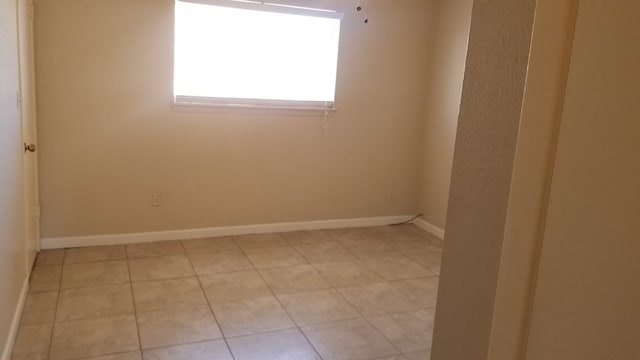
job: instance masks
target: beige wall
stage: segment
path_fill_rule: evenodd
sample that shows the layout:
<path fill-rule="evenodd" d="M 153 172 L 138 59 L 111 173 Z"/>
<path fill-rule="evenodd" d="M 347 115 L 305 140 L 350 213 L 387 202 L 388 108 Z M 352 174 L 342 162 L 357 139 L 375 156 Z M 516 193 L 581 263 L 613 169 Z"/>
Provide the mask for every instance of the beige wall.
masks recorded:
<path fill-rule="evenodd" d="M 640 109 L 638 102 L 640 95 L 640 24 L 638 20 L 640 2 L 633 0 L 592 0 L 580 2 L 565 102 L 559 137 L 538 276 L 527 356 L 528 360 L 559 359 L 568 360 L 639 359 L 640 355 L 640 238 Z"/>
<path fill-rule="evenodd" d="M 512 173 L 527 70 L 532 27 L 536 0 L 474 0 L 467 59 L 455 148 L 445 241 L 434 333 L 432 360 L 473 360 L 488 359 L 492 321 Z"/>
<path fill-rule="evenodd" d="M 429 83 L 426 101 L 421 182 L 420 210 L 424 214 L 423 219 L 444 230 L 445 225 L 455 141 L 462 89 L 471 15 L 472 0 L 437 0 L 434 5 L 432 30 L 433 40 L 430 48 Z"/>
<path fill-rule="evenodd" d="M 21 151 L 21 134 L 19 114 L 16 105 L 16 92 L 19 88 L 17 46 L 16 4 L 14 0 L 0 0 L 0 355 L 5 348 L 14 314 L 25 277 L 25 272 L 23 236 L 23 205 Z"/>
<path fill-rule="evenodd" d="M 41 1 L 36 2 L 36 52 L 39 124 L 42 233 L 44 237 L 73 236 L 280 222 L 408 214 L 417 212 L 424 108 L 430 1 L 413 0 L 369 2 L 370 24 L 364 25 L 350 2 L 336 2 L 346 14 L 341 41 L 335 117 L 330 118 L 328 131 L 321 130 L 321 117 L 244 112 L 187 113 L 171 111 L 173 0 Z M 150 207 L 152 192 L 163 192 L 165 204 L 159 208 Z"/>

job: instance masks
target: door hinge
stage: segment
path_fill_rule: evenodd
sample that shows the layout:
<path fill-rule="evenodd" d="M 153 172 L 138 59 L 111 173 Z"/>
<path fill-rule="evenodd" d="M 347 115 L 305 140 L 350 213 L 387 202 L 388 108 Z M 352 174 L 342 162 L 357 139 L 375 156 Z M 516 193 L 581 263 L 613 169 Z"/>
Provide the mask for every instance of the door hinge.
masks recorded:
<path fill-rule="evenodd" d="M 36 152 L 37 146 L 34 144 L 30 144 L 24 143 L 24 152 Z"/>
<path fill-rule="evenodd" d="M 21 110 L 22 100 L 20 91 L 16 91 L 16 96 L 17 110 Z"/>

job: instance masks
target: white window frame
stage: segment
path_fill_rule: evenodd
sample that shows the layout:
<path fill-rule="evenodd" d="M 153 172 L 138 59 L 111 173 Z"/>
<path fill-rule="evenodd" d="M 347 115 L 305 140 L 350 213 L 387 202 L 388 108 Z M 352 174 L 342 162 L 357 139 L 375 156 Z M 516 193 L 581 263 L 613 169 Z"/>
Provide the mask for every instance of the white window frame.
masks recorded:
<path fill-rule="evenodd" d="M 321 111 L 327 116 L 336 112 L 334 101 L 312 101 L 290 100 L 256 99 L 232 98 L 197 96 L 174 95 L 172 106 L 175 111 L 195 111 L 200 112 L 217 111 L 221 109 L 275 110 L 294 111 Z M 343 20 L 345 15 L 338 11 L 292 6 L 262 1 L 244 0 L 176 0 L 176 2 L 184 2 L 252 10 L 298 15 L 329 18 Z M 335 81 L 337 87 L 337 74 Z M 174 82 L 175 80 L 175 68 L 174 70 Z"/>

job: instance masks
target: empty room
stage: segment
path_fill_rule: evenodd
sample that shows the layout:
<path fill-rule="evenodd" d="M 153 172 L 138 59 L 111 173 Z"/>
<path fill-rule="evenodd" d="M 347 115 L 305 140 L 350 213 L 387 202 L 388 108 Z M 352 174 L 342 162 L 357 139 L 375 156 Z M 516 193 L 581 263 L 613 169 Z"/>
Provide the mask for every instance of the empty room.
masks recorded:
<path fill-rule="evenodd" d="M 640 2 L 627 0 L 270 0 L 0 0 L 0 360 L 564 360 L 639 359 L 640 239 L 640 112 L 636 100 L 640 94 Z"/>

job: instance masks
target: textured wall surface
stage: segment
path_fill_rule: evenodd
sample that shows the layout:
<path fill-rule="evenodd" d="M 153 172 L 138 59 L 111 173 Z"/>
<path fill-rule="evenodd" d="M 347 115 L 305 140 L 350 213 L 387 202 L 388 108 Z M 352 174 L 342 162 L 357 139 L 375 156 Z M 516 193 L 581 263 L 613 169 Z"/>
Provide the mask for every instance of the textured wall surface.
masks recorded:
<path fill-rule="evenodd" d="M 499 265 L 514 157 L 524 90 L 535 4 L 535 0 L 476 0 L 473 5 L 469 45 L 453 166 L 451 190 L 446 228 L 446 241 L 436 317 L 432 360 L 472 360 L 487 359 Z"/>
<path fill-rule="evenodd" d="M 370 24 L 365 25 L 350 2 L 318 1 L 318 6 L 337 4 L 345 13 L 341 41 L 336 104 L 339 113 L 330 119 L 326 133 L 321 127 L 321 115 L 286 114 L 222 111 L 210 113 L 172 112 L 173 0 L 53 1 L 36 1 L 36 47 L 41 179 L 42 233 L 43 237 L 76 236 L 268 223 L 406 214 L 418 211 L 418 200 L 426 81 L 430 0 L 369 1 Z M 163 192 L 163 207 L 151 208 L 151 193 Z"/>
<path fill-rule="evenodd" d="M 433 14 L 433 38 L 430 61 L 429 84 L 426 102 L 421 187 L 420 208 L 425 220 L 441 229 L 445 227 L 450 181 L 461 96 L 470 27 L 472 0 L 440 0 L 435 3 Z"/>

